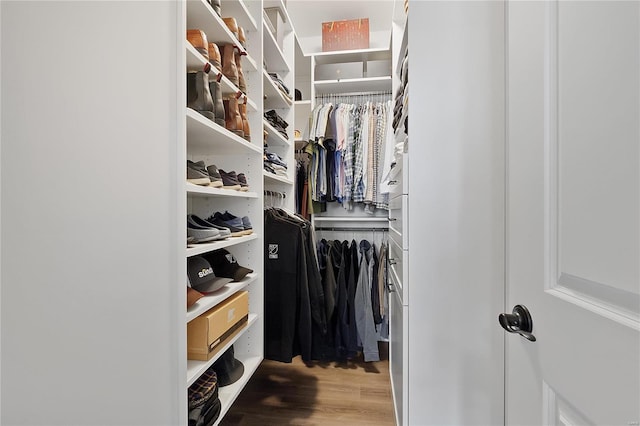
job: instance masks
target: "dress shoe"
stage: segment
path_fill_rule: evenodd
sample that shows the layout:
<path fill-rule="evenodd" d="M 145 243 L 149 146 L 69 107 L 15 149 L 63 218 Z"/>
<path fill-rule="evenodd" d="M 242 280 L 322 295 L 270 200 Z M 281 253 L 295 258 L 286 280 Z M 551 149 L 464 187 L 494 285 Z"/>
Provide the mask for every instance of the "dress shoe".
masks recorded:
<path fill-rule="evenodd" d="M 234 56 L 235 60 L 236 67 L 238 75 L 238 86 L 239 90 L 245 94 L 247 93 L 247 91 L 246 80 L 245 80 L 241 64 L 241 56 L 240 54 L 236 52 Z"/>
<path fill-rule="evenodd" d="M 238 100 L 234 97 L 224 101 L 225 117 L 225 127 L 229 130 L 241 137 L 244 137 L 243 125 L 238 106 Z"/>
<path fill-rule="evenodd" d="M 208 45 L 206 34 L 202 30 L 196 29 L 187 29 L 187 39 L 193 46 L 196 50 L 204 56 L 206 60 L 209 60 Z"/>
<path fill-rule="evenodd" d="M 209 87 L 208 75 L 202 71 L 192 72 L 187 73 L 187 107 L 192 108 L 204 116 L 211 120 L 215 120 L 213 103 Z"/>
<path fill-rule="evenodd" d="M 237 40 L 239 37 L 238 31 L 238 27 L 236 19 L 232 17 L 224 17 L 226 18 L 222 18 L 225 24 L 233 35 L 234 35 Z"/>
<path fill-rule="evenodd" d="M 234 85 L 238 86 L 239 84 L 238 70 L 236 64 L 234 55 L 235 47 L 231 44 L 225 44 L 221 52 L 222 54 L 222 72 Z"/>
<path fill-rule="evenodd" d="M 244 103 L 242 103 L 238 105 L 239 111 L 242 121 L 243 127 L 244 139 L 250 142 L 251 140 L 249 124 L 247 116 L 247 105 Z"/>
<path fill-rule="evenodd" d="M 216 14 L 220 17 L 221 17 L 221 0 L 209 0 L 209 2 L 213 9 Z"/>

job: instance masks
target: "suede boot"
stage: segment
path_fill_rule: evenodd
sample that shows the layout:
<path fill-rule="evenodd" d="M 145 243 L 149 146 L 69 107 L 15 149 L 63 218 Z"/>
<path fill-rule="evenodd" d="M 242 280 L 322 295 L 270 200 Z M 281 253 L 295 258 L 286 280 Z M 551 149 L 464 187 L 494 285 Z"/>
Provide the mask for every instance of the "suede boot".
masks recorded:
<path fill-rule="evenodd" d="M 209 62 L 214 68 L 210 74 L 209 83 L 209 87 L 213 102 L 215 119 L 216 123 L 225 128 L 225 112 L 223 102 L 223 97 L 221 88 L 221 84 L 214 76 L 214 75 L 222 72 L 220 51 L 216 43 L 208 43 Z"/>
<path fill-rule="evenodd" d="M 215 120 L 213 103 L 209 87 L 208 75 L 202 71 L 192 72 L 187 73 L 187 107 L 192 108 L 211 120 Z"/>
<path fill-rule="evenodd" d="M 243 125 L 238 106 L 238 102 L 236 98 L 231 98 L 227 100 L 224 100 L 225 118 L 225 127 L 229 130 L 241 137 L 244 137 Z"/>
<path fill-rule="evenodd" d="M 247 90 L 246 82 L 245 80 L 241 64 L 241 56 L 237 51 L 234 55 L 236 67 L 238 75 L 238 87 L 242 93 L 243 92 L 246 96 Z"/>
<path fill-rule="evenodd" d="M 249 123 L 247 116 L 247 105 L 243 103 L 242 103 L 238 105 L 243 127 L 244 139 L 250 142 L 251 140 L 250 132 Z"/>
<path fill-rule="evenodd" d="M 225 77 L 227 77 L 234 85 L 238 86 L 239 84 L 238 72 L 235 60 L 234 53 L 235 49 L 232 44 L 225 44 L 222 51 L 222 71 Z"/>
<path fill-rule="evenodd" d="M 243 48 L 246 50 L 246 37 L 245 32 L 243 27 L 238 27 L 238 40 Z"/>
<path fill-rule="evenodd" d="M 198 29 L 187 29 L 187 39 L 192 46 L 200 53 L 201 53 L 206 60 L 209 60 L 209 57 L 207 47 L 207 43 L 208 43 L 206 35 L 202 30 Z"/>
<path fill-rule="evenodd" d="M 225 24 L 230 31 L 234 36 L 237 40 L 239 38 L 238 27 L 236 19 L 232 17 L 224 17 L 226 18 L 222 18 Z"/>

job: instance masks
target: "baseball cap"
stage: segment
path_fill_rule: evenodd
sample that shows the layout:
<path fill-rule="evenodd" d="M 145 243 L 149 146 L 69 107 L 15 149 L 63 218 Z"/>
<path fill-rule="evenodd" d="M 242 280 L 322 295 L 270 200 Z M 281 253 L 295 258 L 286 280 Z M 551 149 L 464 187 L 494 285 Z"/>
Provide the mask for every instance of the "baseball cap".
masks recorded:
<path fill-rule="evenodd" d="M 210 264 L 203 256 L 193 256 L 188 258 L 187 265 L 187 272 L 189 281 L 194 289 L 201 293 L 208 293 L 215 292 L 228 283 L 233 279 L 217 276 Z"/>
<path fill-rule="evenodd" d="M 248 274 L 253 272 L 253 270 L 239 265 L 237 261 L 231 253 L 224 249 L 220 249 L 206 254 L 206 260 L 208 260 L 214 271 L 216 276 L 230 278 L 236 281 L 240 281 Z"/>

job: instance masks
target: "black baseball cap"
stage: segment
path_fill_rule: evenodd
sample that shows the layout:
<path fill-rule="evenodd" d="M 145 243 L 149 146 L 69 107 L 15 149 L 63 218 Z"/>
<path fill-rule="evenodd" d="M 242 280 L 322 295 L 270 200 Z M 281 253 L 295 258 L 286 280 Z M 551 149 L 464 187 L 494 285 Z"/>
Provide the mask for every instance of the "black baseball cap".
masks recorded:
<path fill-rule="evenodd" d="M 218 276 L 208 261 L 203 256 L 193 256 L 188 258 L 187 265 L 187 272 L 189 281 L 193 289 L 194 289 L 201 293 L 210 293 L 218 290 L 228 283 L 232 281 L 232 279 Z"/>
<path fill-rule="evenodd" d="M 239 265 L 237 261 L 231 253 L 224 249 L 220 249 L 207 254 L 206 258 L 212 267 L 217 277 L 221 277 L 230 278 L 236 281 L 240 281 L 248 274 L 253 272 L 253 270 Z"/>

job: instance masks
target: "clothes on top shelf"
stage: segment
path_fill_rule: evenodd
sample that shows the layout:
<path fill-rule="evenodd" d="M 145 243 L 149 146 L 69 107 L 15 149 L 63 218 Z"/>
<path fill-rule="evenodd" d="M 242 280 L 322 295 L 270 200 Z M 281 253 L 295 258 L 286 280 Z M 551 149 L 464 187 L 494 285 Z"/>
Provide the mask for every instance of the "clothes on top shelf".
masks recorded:
<path fill-rule="evenodd" d="M 308 221 L 280 209 L 265 209 L 265 358 L 283 362 L 290 362 L 294 356 L 301 355 L 303 360 L 343 360 L 355 358 L 359 351 L 363 352 L 365 361 L 379 361 L 377 342 L 380 337 L 388 336 L 388 293 L 386 283 L 387 246 L 378 251 L 369 241 L 354 242 L 322 240 L 315 245 L 314 231 Z"/>
<path fill-rule="evenodd" d="M 388 210 L 388 190 L 381 185 L 386 157 L 390 151 L 387 147 L 389 143 L 394 144 L 391 122 L 392 112 L 391 101 L 384 102 L 367 102 L 361 105 L 341 103 L 334 106 L 330 103 L 317 105 L 312 112 L 310 119 L 309 143 L 305 149 L 311 157 L 311 163 L 309 169 L 309 205 L 311 212 L 318 212 L 318 206 L 311 203 L 339 202 L 348 210 L 352 210 L 355 203 L 364 203 L 366 212 L 373 213 L 376 208 Z"/>

